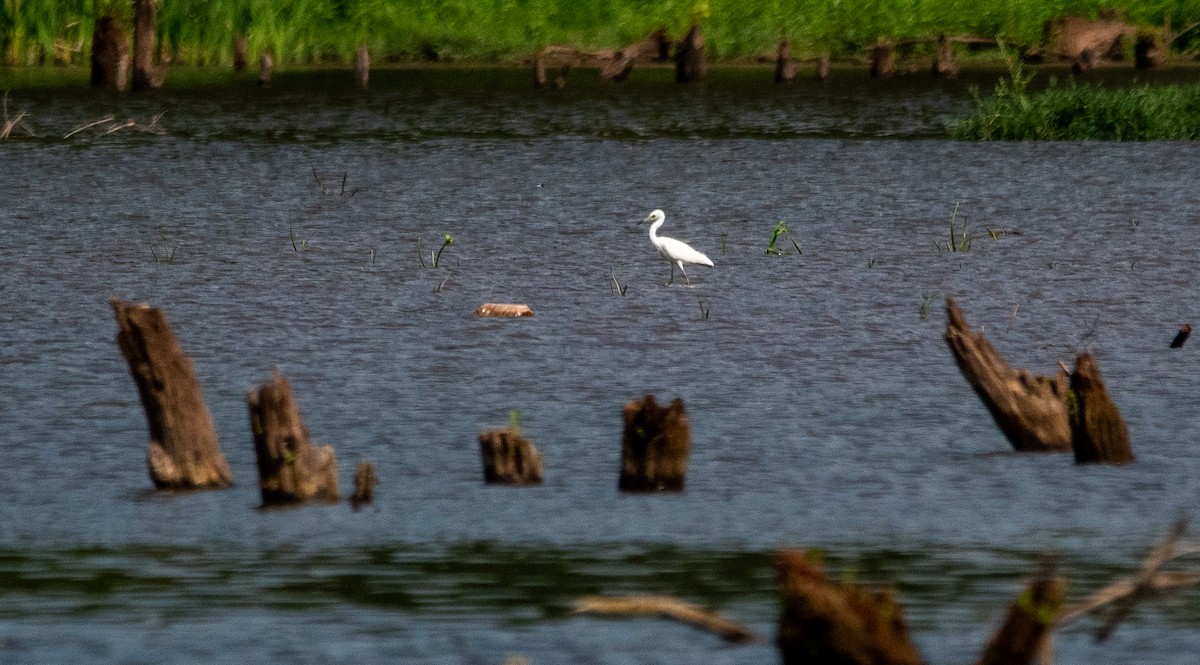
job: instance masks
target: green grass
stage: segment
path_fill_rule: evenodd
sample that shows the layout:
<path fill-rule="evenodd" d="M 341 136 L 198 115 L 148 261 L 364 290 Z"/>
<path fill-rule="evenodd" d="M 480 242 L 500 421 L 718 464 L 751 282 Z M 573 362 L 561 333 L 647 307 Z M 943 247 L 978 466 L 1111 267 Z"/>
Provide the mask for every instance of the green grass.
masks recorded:
<path fill-rule="evenodd" d="M 976 92 L 975 108 L 972 115 L 949 123 L 948 130 L 953 139 L 971 140 L 1187 140 L 1200 138 L 1200 85 L 1145 86 L 1132 88 L 1109 89 L 1073 81 L 1061 86 L 1051 82 L 1050 88 L 1031 94 L 1028 88 L 1032 76 L 1023 73 L 1018 65 L 1013 65 L 1009 79 L 1001 80 L 992 96 L 985 99 Z"/>
<path fill-rule="evenodd" d="M 240 33 L 248 37 L 251 57 L 270 50 L 280 66 L 329 62 L 348 63 L 356 46 L 365 45 L 377 61 L 454 60 L 497 61 L 521 57 L 547 44 L 562 43 L 586 48 L 615 47 L 638 40 L 661 26 L 678 39 L 693 20 L 703 23 L 709 58 L 721 60 L 773 52 L 781 38 L 790 38 L 794 55 L 852 55 L 881 38 L 898 40 L 929 39 L 941 33 L 999 38 L 1018 45 L 1039 44 L 1044 20 L 1068 13 L 1096 16 L 1101 7 L 1116 7 L 1133 23 L 1161 26 L 1168 17 L 1175 29 L 1200 20 L 1200 3 L 1196 0 L 1023 0 L 878 0 L 874 2 L 819 0 L 508 0 L 161 0 L 158 15 L 162 52 L 174 62 L 196 65 L 228 65 L 232 59 L 232 39 Z M 0 0 L 0 43 L 6 64 L 27 65 L 57 62 L 86 63 L 95 16 L 107 12 L 127 19 L 131 10 L 129 0 Z"/>

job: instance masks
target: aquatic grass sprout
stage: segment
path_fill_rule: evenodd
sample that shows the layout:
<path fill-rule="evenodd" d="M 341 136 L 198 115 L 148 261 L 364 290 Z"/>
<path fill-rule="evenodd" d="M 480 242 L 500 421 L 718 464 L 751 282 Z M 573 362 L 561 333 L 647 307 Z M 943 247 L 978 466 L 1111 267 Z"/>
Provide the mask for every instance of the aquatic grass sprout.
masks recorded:
<path fill-rule="evenodd" d="M 957 228 L 958 214 L 960 202 L 956 201 L 954 209 L 948 223 L 949 229 L 949 241 L 944 245 L 938 245 L 939 249 L 943 251 L 956 252 L 966 252 L 971 250 L 972 238 L 968 232 L 966 221 L 964 219 L 962 223 L 961 232 Z"/>
<path fill-rule="evenodd" d="M 781 237 L 786 236 L 789 241 L 793 244 L 797 254 L 802 255 L 803 253 L 801 248 L 790 232 L 784 221 L 780 220 L 775 226 L 772 231 L 768 246 L 764 253 L 768 255 L 785 255 L 790 252 L 785 251 L 781 251 L 776 248 L 777 240 Z"/>

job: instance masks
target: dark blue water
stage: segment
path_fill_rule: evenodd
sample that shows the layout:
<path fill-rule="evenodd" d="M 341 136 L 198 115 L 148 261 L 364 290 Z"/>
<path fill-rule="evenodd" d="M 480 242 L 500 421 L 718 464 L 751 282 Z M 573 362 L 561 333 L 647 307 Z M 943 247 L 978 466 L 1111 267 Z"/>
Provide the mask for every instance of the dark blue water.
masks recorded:
<path fill-rule="evenodd" d="M 1132 570 L 1180 511 L 1196 512 L 1197 356 L 1167 347 L 1180 323 L 1194 322 L 1200 239 L 1200 147 L 1187 143 L 952 143 L 937 138 L 943 120 L 970 107 L 964 84 L 888 82 L 873 96 L 866 81 L 775 90 L 741 75 L 705 88 L 576 86 L 541 96 L 507 72 L 451 76 L 440 93 L 432 73 L 380 83 L 365 97 L 312 78 L 270 90 L 181 91 L 125 100 L 35 90 L 9 101 L 29 110 L 38 135 L 0 143 L 0 446 L 0 663 L 314 662 L 500 663 L 511 652 L 537 663 L 772 663 L 776 604 L 770 558 L 779 546 L 825 549 L 833 574 L 896 587 L 923 653 L 933 664 L 971 661 L 1044 552 L 1057 555 L 1074 600 Z M 1069 455 L 1016 456 L 958 372 L 941 337 L 948 292 L 1012 363 L 1043 374 L 1091 349 L 1129 428 L 1138 463 L 1124 468 L 1074 467 Z M 238 486 L 226 491 L 179 495 L 152 492 L 145 468 L 146 423 L 115 336 L 109 296 L 161 306 L 193 361 Z M 380 479 L 376 506 L 357 513 L 344 505 L 261 512 L 244 394 L 277 369 L 289 378 L 314 439 L 335 445 L 345 487 L 359 459 L 375 462 Z M 616 490 L 623 403 L 646 394 L 685 400 L 694 436 L 686 493 L 627 497 Z M 1200 596 L 1187 591 L 1149 602 L 1107 644 L 1093 645 L 1084 625 L 1058 638 L 1059 662 L 1188 663 L 1200 648 Z M 761 632 L 765 641 L 736 649 L 688 628 L 654 620 L 614 621 L 569 615 L 574 598 L 592 594 L 665 593 L 713 607 Z M 480 430 L 508 425 L 511 410 L 545 457 L 546 484 L 532 489 L 485 488 L 476 443 Z M 662 233 L 691 242 L 716 264 L 688 270 L 695 286 L 664 285 L 670 271 L 637 224 L 654 207 L 667 211 Z M 111 111 L 144 125 L 165 109 L 155 130 L 66 133 Z M 476 319 L 482 302 L 525 302 L 537 313 L 531 320 Z M 783 220 L 804 254 L 765 255 L 772 228 Z M 969 252 L 944 252 L 954 207 L 974 239 Z M 435 270 L 427 254 L 454 235 Z"/>

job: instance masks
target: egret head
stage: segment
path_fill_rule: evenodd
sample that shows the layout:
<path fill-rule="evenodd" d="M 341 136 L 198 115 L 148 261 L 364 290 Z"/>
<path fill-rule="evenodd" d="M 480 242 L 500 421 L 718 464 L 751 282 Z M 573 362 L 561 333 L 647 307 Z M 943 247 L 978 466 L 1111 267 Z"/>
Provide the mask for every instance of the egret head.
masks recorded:
<path fill-rule="evenodd" d="M 643 220 L 643 224 L 652 224 L 663 221 L 665 218 L 664 212 L 660 209 L 655 209 Z"/>

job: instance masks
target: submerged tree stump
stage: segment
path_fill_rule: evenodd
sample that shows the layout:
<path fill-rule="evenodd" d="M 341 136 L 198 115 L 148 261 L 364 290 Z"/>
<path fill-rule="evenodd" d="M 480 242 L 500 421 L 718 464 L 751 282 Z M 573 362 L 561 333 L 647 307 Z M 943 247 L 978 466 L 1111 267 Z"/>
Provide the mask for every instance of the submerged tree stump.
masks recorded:
<path fill-rule="evenodd" d="M 363 506 L 373 502 L 375 488 L 377 484 L 377 478 L 374 465 L 366 460 L 359 463 L 354 478 L 354 491 L 350 498 L 351 506 L 356 512 Z"/>
<path fill-rule="evenodd" d="M 314 446 L 303 423 L 288 381 L 276 373 L 271 381 L 256 389 L 249 390 L 247 397 L 251 430 L 253 435 L 262 496 L 264 506 L 300 503 L 312 500 L 330 502 L 338 501 L 338 484 L 335 454 L 332 446 Z"/>
<path fill-rule="evenodd" d="M 240 73 L 246 70 L 248 63 L 248 40 L 246 36 L 242 34 L 236 34 L 233 39 L 233 48 L 234 52 L 233 59 L 233 67 L 235 72 Z"/>
<path fill-rule="evenodd" d="M 1182 324 L 1177 334 L 1170 344 L 1170 348 L 1181 348 L 1184 344 L 1190 335 L 1192 328 L 1190 324 Z"/>
<path fill-rule="evenodd" d="M 775 77 L 775 83 L 786 83 L 792 81 L 796 77 L 797 71 L 797 62 L 791 58 L 790 51 L 790 42 L 784 39 L 779 46 L 776 60 Z"/>
<path fill-rule="evenodd" d="M 1074 400 L 1070 414 L 1073 437 L 1072 441 L 1076 463 L 1105 463 L 1119 465 L 1135 461 L 1130 445 L 1127 427 L 1107 392 L 1098 368 L 1090 353 L 1078 355 L 1070 383 Z"/>
<path fill-rule="evenodd" d="M 830 581 L 822 569 L 802 552 L 784 550 L 777 555 L 775 565 L 782 604 L 777 641 L 784 665 L 918 665 L 923 662 L 911 640 L 901 608 L 890 591 L 878 591 L 851 584 L 840 584 Z"/>
<path fill-rule="evenodd" d="M 116 342 L 127 362 L 147 418 L 150 438 L 147 460 L 151 479 L 158 489 L 194 489 L 223 487 L 232 484 L 232 474 L 220 447 L 210 414 L 206 406 L 190 360 L 179 345 L 163 313 L 145 304 L 127 304 L 113 297 L 110 301 L 119 329 Z"/>
<path fill-rule="evenodd" d="M 830 70 L 830 57 L 827 55 L 823 55 L 818 58 L 817 62 L 815 75 L 818 80 L 823 81 L 827 80 L 829 78 Z"/>
<path fill-rule="evenodd" d="M 156 23 L 157 0 L 134 0 L 134 14 L 135 22 L 133 46 L 134 50 L 132 86 L 133 91 L 141 91 L 157 89 L 162 86 L 165 78 L 165 70 L 155 63 Z"/>
<path fill-rule="evenodd" d="M 369 81 L 370 59 L 368 49 L 364 46 L 360 46 L 356 49 L 355 58 L 355 80 L 358 88 L 364 90 L 368 88 Z"/>
<path fill-rule="evenodd" d="M 937 43 L 935 55 L 931 70 L 932 77 L 944 80 L 951 80 L 957 78 L 959 70 L 952 43 L 948 40 L 945 34 L 939 34 Z"/>
<path fill-rule="evenodd" d="M 624 430 L 622 444 L 622 460 L 619 488 L 624 491 L 683 490 L 691 444 L 691 434 L 682 399 L 677 398 L 666 408 L 661 408 L 650 394 L 643 399 L 627 402 L 623 409 Z"/>
<path fill-rule="evenodd" d="M 263 53 L 260 57 L 260 72 L 258 80 L 261 88 L 270 88 L 273 80 L 273 71 L 274 63 L 273 56 L 269 53 Z"/>
<path fill-rule="evenodd" d="M 1065 372 L 1059 372 L 1055 378 L 1033 375 L 1025 370 L 1015 370 L 1005 362 L 983 335 L 970 329 L 952 297 L 947 296 L 947 328 L 944 336 L 964 377 L 981 399 L 999 427 L 1017 451 L 1066 451 L 1072 448 L 1072 434 L 1067 407 L 1067 380 Z"/>
<path fill-rule="evenodd" d="M 1010 608 L 1004 624 L 990 639 L 977 665 L 1030 665 L 1046 645 L 1065 598 L 1066 581 L 1052 575 L 1048 569 L 1022 593 Z"/>
<path fill-rule="evenodd" d="M 707 70 L 704 39 L 700 27 L 694 23 L 685 37 L 677 46 L 676 57 L 676 82 L 681 83 L 688 83 L 699 82 L 705 78 Z"/>
<path fill-rule="evenodd" d="M 128 37 L 125 32 L 112 16 L 103 16 L 96 20 L 93 36 L 91 55 L 91 87 L 124 92 L 128 85 L 130 60 Z"/>
<path fill-rule="evenodd" d="M 485 480 L 489 484 L 523 485 L 540 484 L 543 479 L 542 456 L 529 440 L 509 429 L 483 432 L 479 437 Z"/>
<path fill-rule="evenodd" d="M 895 45 L 889 41 L 884 41 L 876 44 L 872 49 L 872 60 L 870 70 L 870 76 L 873 78 L 889 78 L 893 76 L 895 72 Z"/>

